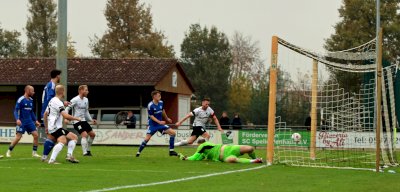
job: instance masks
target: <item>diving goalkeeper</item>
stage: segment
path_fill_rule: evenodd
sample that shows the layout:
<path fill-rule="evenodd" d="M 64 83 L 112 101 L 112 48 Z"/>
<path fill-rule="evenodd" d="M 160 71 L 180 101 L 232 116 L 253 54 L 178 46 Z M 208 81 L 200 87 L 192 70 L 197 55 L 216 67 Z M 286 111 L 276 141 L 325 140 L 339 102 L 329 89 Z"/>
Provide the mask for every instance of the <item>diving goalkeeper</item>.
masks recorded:
<path fill-rule="evenodd" d="M 197 141 L 199 145 L 197 149 L 196 153 L 189 157 L 184 156 L 183 154 L 179 154 L 179 158 L 182 160 L 199 161 L 204 159 L 213 161 L 217 161 L 231 163 L 262 163 L 262 158 L 257 158 L 254 151 L 254 147 L 245 145 L 232 145 L 214 144 L 210 142 L 206 142 L 204 138 Z M 251 159 L 243 158 L 238 158 L 244 154 L 248 154 Z"/>

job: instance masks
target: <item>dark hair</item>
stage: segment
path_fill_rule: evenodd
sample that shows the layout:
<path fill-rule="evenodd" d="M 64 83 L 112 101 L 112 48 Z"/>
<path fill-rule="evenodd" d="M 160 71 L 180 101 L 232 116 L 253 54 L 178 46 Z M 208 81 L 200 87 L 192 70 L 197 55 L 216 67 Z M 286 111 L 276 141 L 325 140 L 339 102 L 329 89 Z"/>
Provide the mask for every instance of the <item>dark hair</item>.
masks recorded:
<path fill-rule="evenodd" d="M 152 97 L 157 94 L 161 94 L 161 92 L 157 90 L 155 90 L 151 92 L 151 95 Z"/>
<path fill-rule="evenodd" d="M 205 99 L 204 97 L 202 101 L 209 101 L 210 103 L 210 98 L 209 97 L 205 97 Z"/>
<path fill-rule="evenodd" d="M 61 74 L 61 70 L 55 69 L 51 71 L 51 78 L 55 78 L 59 75 Z"/>

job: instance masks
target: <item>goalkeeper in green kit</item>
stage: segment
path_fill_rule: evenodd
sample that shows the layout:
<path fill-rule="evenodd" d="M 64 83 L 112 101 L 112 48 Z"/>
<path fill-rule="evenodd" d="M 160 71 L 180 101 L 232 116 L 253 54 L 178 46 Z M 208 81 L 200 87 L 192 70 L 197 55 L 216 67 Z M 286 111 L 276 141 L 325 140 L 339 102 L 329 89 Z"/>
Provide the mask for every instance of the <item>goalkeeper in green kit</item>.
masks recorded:
<path fill-rule="evenodd" d="M 204 139 L 200 139 L 198 142 L 199 145 L 196 151 L 196 153 L 191 156 L 187 157 L 182 154 L 179 154 L 179 158 L 182 160 L 199 161 L 204 159 L 213 161 L 217 161 L 231 163 L 262 163 L 262 159 L 255 156 L 254 147 L 245 145 L 231 145 L 215 144 L 210 142 L 206 142 Z M 251 159 L 243 158 L 238 158 L 244 154 L 248 154 Z"/>

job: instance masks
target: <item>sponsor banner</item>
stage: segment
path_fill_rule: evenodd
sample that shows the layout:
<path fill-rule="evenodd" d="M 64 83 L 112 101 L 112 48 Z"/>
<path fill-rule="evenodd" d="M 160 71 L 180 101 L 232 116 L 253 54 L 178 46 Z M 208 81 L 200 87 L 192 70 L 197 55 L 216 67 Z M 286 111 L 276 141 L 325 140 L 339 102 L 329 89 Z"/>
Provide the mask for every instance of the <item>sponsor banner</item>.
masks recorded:
<path fill-rule="evenodd" d="M 15 139 L 16 131 L 16 127 L 0 127 L 0 143 L 10 143 Z M 19 142 L 20 143 L 32 143 L 33 141 L 33 137 L 25 132 L 25 134 L 24 134 Z"/>
<path fill-rule="evenodd" d="M 267 131 L 265 130 L 240 130 L 238 134 L 239 134 L 238 139 L 238 144 L 241 145 L 262 146 L 266 146 L 267 144 Z M 291 137 L 291 133 L 290 132 L 282 133 L 276 133 L 275 136 L 275 141 L 274 141 L 276 146 L 309 146 L 310 140 L 309 133 L 306 131 L 301 131 L 297 132 L 301 135 L 301 137 L 300 141 L 296 143 Z"/>
<path fill-rule="evenodd" d="M 375 148 L 376 142 L 375 132 L 316 132 L 316 146 L 320 148 Z M 266 130 L 259 131 L 257 130 L 240 130 L 238 134 L 238 144 L 242 145 L 263 146 L 267 146 L 267 134 Z M 301 136 L 301 140 L 297 143 L 291 138 L 291 134 L 295 132 L 287 132 L 279 133 L 279 132 L 275 134 L 275 146 L 299 146 L 310 147 L 310 131 L 297 131 Z M 396 138 L 391 138 L 389 142 L 396 142 L 396 148 L 400 148 L 400 136 L 398 133 Z M 382 147 L 384 147 L 389 141 L 384 133 L 382 137 Z"/>
<path fill-rule="evenodd" d="M 376 148 L 376 141 L 375 132 L 317 132 L 317 147 L 332 148 Z M 381 141 L 382 141 L 381 147 L 383 147 L 390 142 L 395 142 L 396 148 L 400 148 L 399 133 L 396 138 L 391 138 L 388 140 L 387 134 L 383 132 Z"/>
<path fill-rule="evenodd" d="M 94 144 L 102 144 L 123 145 L 140 145 L 146 135 L 147 130 L 143 129 L 95 129 L 96 135 L 96 139 L 94 140 Z M 154 134 L 148 143 L 148 145 L 169 145 L 169 135 L 163 135 L 158 132 Z M 175 142 L 179 142 L 179 141 L 187 139 L 191 136 L 192 130 L 176 130 Z M 221 136 L 219 131 L 211 130 L 206 130 L 210 135 L 210 142 L 217 143 L 221 143 Z"/>

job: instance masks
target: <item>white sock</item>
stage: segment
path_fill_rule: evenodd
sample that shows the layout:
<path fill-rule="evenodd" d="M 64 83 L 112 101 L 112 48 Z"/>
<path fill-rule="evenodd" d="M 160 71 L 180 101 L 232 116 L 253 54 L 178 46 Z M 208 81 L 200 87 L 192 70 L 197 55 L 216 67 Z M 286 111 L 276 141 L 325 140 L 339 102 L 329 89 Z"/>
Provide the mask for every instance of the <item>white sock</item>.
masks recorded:
<path fill-rule="evenodd" d="M 57 156 L 62 149 L 64 145 L 65 144 L 59 143 L 58 143 L 54 146 L 49 162 L 52 162 L 56 160 Z"/>
<path fill-rule="evenodd" d="M 182 140 L 182 141 L 175 143 L 174 146 L 183 146 L 188 144 L 187 140 Z"/>
<path fill-rule="evenodd" d="M 77 142 L 76 140 L 70 140 L 68 143 L 68 150 L 67 154 L 68 156 L 72 156 L 74 150 Z"/>
<path fill-rule="evenodd" d="M 82 137 L 81 142 L 82 150 L 83 154 L 86 154 L 87 152 L 87 148 L 88 144 L 87 139 L 86 137 Z"/>
<path fill-rule="evenodd" d="M 91 151 L 91 146 L 93 142 L 94 138 L 88 137 L 87 141 L 88 139 L 87 150 L 87 151 Z"/>

